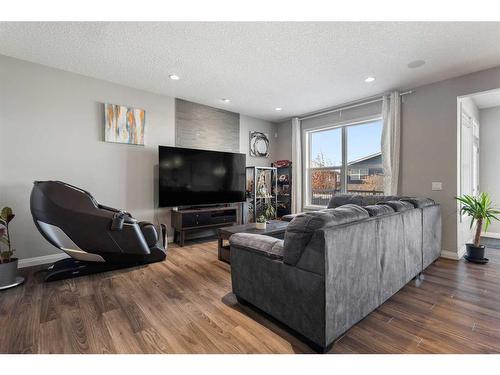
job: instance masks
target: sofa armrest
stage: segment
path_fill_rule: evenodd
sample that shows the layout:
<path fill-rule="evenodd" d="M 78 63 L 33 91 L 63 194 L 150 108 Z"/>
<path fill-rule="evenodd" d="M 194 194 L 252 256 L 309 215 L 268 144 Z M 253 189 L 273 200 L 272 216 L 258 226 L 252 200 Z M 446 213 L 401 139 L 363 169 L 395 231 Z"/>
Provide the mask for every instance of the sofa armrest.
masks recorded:
<path fill-rule="evenodd" d="M 288 214 L 281 217 L 282 222 L 283 221 L 290 222 L 297 216 L 301 214 L 302 213 L 296 213 L 294 214 Z"/>
<path fill-rule="evenodd" d="M 242 233 L 238 233 L 232 235 L 229 239 L 232 253 L 234 247 L 235 248 L 243 249 L 256 254 L 274 259 L 283 260 L 283 240 L 278 239 L 268 236 L 258 234 Z"/>

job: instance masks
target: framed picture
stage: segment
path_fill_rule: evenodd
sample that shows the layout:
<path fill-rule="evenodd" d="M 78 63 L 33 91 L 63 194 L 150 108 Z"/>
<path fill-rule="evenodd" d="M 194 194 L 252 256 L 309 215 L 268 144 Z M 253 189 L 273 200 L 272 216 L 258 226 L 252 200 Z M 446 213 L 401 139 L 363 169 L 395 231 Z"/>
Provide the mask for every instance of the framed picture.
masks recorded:
<path fill-rule="evenodd" d="M 104 103 L 105 121 L 104 141 L 108 142 L 121 143 L 139 145 L 144 145 L 145 119 L 145 110 L 133 108 L 126 106 Z"/>
<path fill-rule="evenodd" d="M 269 137 L 268 133 L 261 132 L 257 131 L 250 131 L 250 156 L 255 157 L 269 157 Z"/>

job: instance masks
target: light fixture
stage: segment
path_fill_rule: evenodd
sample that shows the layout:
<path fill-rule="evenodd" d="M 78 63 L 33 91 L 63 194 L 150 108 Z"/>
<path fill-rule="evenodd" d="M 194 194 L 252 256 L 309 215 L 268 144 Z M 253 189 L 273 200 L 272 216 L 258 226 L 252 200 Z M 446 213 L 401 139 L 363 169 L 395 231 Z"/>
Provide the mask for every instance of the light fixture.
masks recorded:
<path fill-rule="evenodd" d="M 230 101 L 230 99 L 226 98 L 221 98 L 220 101 L 225 103 L 229 103 Z"/>
<path fill-rule="evenodd" d="M 280 111 L 283 109 L 280 107 L 276 107 L 275 109 L 276 111 Z"/>
<path fill-rule="evenodd" d="M 179 80 L 180 78 L 178 75 L 174 74 L 170 74 L 169 77 L 171 80 Z"/>
<path fill-rule="evenodd" d="M 411 69 L 418 68 L 424 65 L 425 65 L 426 62 L 423 60 L 416 60 L 409 62 L 407 65 L 407 67 Z"/>
<path fill-rule="evenodd" d="M 367 83 L 370 83 L 374 81 L 375 81 L 375 77 L 369 76 L 371 77 L 367 77 L 364 81 Z"/>

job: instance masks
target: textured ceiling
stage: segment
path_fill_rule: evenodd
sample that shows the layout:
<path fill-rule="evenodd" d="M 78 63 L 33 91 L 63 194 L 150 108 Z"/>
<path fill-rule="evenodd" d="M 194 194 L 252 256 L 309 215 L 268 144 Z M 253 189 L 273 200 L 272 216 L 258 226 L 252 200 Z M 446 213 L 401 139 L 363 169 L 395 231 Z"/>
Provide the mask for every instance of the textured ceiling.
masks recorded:
<path fill-rule="evenodd" d="M 0 26 L 0 54 L 6 55 L 153 92 L 181 98 L 265 119 L 274 121 L 372 95 L 395 88 L 404 89 L 500 65 L 500 23 L 389 23 L 373 22 L 345 23 L 339 22 L 317 23 L 195 23 L 177 22 L 149 23 L 74 23 L 68 22 L 48 23 L 16 23 L 2 22 Z M 426 60 L 426 65 L 416 69 L 409 69 L 406 64 L 415 60 Z M 171 81 L 168 77 L 173 72 L 182 78 L 178 81 Z M 368 84 L 363 81 L 368 76 L 376 76 L 375 82 Z M 221 103 L 219 98 L 231 98 L 231 103 Z M 274 111 L 274 107 L 283 107 L 281 112 Z"/>

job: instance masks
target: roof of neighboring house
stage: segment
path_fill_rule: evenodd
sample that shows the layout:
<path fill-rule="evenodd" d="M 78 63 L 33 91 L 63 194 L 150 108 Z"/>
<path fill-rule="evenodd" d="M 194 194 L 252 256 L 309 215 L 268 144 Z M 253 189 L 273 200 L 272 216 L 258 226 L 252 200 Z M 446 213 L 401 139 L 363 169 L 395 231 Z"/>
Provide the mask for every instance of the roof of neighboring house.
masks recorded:
<path fill-rule="evenodd" d="M 348 165 L 358 164 L 358 163 L 366 161 L 377 157 L 381 156 L 381 152 L 378 152 L 364 157 L 353 161 L 348 163 Z"/>

